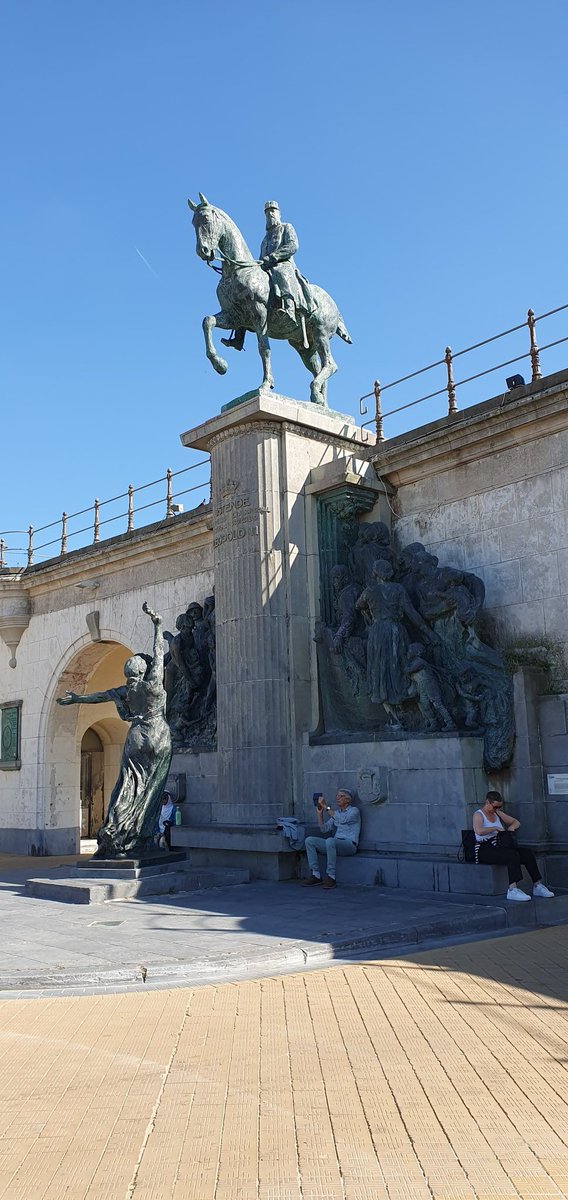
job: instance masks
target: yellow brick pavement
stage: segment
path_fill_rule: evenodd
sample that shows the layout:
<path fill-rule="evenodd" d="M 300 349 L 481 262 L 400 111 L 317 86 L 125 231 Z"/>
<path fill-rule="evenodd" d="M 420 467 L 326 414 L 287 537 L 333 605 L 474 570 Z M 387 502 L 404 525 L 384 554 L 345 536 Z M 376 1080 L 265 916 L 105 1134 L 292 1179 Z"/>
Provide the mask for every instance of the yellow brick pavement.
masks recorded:
<path fill-rule="evenodd" d="M 199 988 L 91 997 L 2 1001 L 0 1007 L 0 1197 L 12 1200 L 531 1200 L 557 1200 L 568 1195 L 568 929 L 559 927 L 502 939 L 419 953 L 395 960 L 339 966 L 303 974 Z"/>

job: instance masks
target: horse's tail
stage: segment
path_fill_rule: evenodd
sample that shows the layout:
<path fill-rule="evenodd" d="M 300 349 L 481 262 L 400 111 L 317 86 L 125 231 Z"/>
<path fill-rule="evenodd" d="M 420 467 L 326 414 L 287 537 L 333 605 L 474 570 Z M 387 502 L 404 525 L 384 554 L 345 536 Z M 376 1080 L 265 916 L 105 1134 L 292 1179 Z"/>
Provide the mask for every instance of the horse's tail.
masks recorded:
<path fill-rule="evenodd" d="M 337 327 L 335 331 L 339 337 L 347 343 L 352 345 L 352 340 L 342 319 L 341 314 L 339 317 Z"/>

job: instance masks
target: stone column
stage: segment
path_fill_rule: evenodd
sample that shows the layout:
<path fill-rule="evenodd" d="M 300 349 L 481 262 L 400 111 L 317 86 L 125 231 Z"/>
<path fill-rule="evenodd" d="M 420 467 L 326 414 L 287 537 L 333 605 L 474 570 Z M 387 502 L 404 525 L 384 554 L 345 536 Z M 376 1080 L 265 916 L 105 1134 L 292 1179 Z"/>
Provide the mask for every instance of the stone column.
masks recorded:
<path fill-rule="evenodd" d="M 273 826 L 275 817 L 296 811 L 301 789 L 301 734 L 310 729 L 312 686 L 310 661 L 314 604 L 306 532 L 306 505 L 314 502 L 305 492 L 313 469 L 351 453 L 362 443 L 355 426 L 335 413 L 265 393 L 253 394 L 199 428 L 182 435 L 182 443 L 211 453 L 215 587 L 219 791 L 214 822 L 228 825 Z"/>
<path fill-rule="evenodd" d="M 261 824 L 291 810 L 293 792 L 291 751 L 293 722 L 288 639 L 288 561 L 283 527 L 281 426 L 274 421 L 247 422 L 219 434 L 211 440 L 216 624 L 219 793 L 218 821 Z"/>

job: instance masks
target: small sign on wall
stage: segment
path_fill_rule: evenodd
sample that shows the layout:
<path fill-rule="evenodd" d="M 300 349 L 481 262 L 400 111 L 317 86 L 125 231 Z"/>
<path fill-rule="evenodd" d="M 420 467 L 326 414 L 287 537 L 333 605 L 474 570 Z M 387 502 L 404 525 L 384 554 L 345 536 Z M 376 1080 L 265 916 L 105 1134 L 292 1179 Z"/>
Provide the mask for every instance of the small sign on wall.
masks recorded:
<path fill-rule="evenodd" d="M 547 774 L 548 793 L 551 795 L 568 795 L 568 774 Z"/>
<path fill-rule="evenodd" d="M 0 766 L 3 770 L 20 769 L 20 723 L 21 701 L 0 703 Z"/>

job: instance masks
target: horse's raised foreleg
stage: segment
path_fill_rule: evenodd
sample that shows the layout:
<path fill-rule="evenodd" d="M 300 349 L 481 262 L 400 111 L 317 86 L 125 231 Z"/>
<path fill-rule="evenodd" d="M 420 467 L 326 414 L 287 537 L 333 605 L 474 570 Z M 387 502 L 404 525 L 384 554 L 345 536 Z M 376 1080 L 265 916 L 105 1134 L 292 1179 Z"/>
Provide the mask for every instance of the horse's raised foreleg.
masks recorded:
<path fill-rule="evenodd" d="M 218 354 L 212 338 L 212 332 L 215 327 L 226 329 L 231 329 L 232 325 L 231 321 L 222 310 L 214 315 L 205 317 L 202 324 L 205 339 L 206 353 L 207 357 L 212 364 L 215 370 L 220 374 L 225 374 L 228 368 L 227 362 Z"/>

